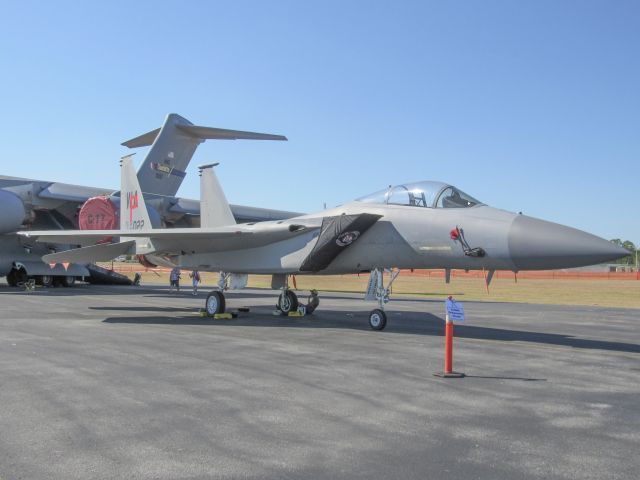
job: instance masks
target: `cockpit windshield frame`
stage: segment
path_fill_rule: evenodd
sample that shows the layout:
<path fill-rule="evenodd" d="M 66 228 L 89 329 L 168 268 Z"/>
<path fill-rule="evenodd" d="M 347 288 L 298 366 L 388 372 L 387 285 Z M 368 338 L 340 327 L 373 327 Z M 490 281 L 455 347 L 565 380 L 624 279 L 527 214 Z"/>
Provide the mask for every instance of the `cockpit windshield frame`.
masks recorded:
<path fill-rule="evenodd" d="M 358 202 L 405 206 L 428 208 L 469 208 L 484 204 L 464 192 L 451 185 L 442 182 L 430 181 L 424 181 L 415 183 L 390 186 L 386 189 L 374 193 L 357 199 Z"/>

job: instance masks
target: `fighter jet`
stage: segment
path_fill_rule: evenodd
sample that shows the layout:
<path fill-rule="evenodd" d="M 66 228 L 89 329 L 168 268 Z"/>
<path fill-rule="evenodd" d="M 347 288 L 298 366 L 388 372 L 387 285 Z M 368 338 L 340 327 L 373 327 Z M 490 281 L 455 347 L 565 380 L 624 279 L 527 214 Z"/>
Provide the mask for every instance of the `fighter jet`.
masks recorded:
<path fill-rule="evenodd" d="M 389 298 L 391 284 L 401 269 L 447 269 L 488 270 L 505 269 L 514 271 L 576 267 L 609 261 L 627 255 L 626 250 L 594 235 L 565 226 L 491 207 L 447 183 L 427 181 L 391 187 L 329 210 L 283 220 L 236 224 L 224 194 L 211 165 L 201 167 L 201 227 L 189 229 L 152 229 L 130 157 L 122 159 L 121 230 L 115 231 L 21 232 L 25 238 L 41 242 L 77 244 L 82 248 L 44 255 L 44 262 L 86 262 L 110 259 L 123 254 L 144 255 L 158 265 L 222 272 L 220 285 L 206 297 L 205 309 L 211 316 L 225 310 L 225 286 L 245 287 L 248 274 L 272 274 L 272 287 L 282 289 L 277 301 L 278 309 L 285 314 L 298 308 L 298 300 L 288 281 L 291 275 L 323 275 L 371 272 L 367 298 L 379 302 L 369 315 L 370 328 L 383 330 L 387 322 L 384 307 Z M 106 236 L 120 237 L 114 243 L 94 245 Z M 388 283 L 383 282 L 384 270 L 391 271 Z"/>

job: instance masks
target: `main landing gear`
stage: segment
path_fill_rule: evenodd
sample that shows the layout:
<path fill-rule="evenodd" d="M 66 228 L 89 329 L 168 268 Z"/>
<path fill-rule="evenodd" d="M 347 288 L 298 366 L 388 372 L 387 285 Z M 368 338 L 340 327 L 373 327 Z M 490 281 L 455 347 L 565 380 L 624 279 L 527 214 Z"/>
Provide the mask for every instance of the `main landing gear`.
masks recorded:
<path fill-rule="evenodd" d="M 276 306 L 277 310 L 283 315 L 287 315 L 291 312 L 296 312 L 300 304 L 299 300 L 295 292 L 289 289 L 288 284 L 288 276 L 287 276 L 281 289 L 281 292 L 278 298 Z M 211 292 L 207 295 L 205 306 L 206 314 L 211 316 L 225 312 L 226 305 L 224 293 L 224 287 L 225 283 L 222 279 L 219 285 L 219 289 Z M 311 313 L 319 306 L 319 299 L 317 290 L 311 290 L 305 310 L 307 315 Z"/>
<path fill-rule="evenodd" d="M 224 294 L 220 291 L 216 290 L 209 293 L 206 299 L 205 308 L 207 315 L 212 316 L 216 314 L 222 313 L 226 312 L 225 311 L 226 304 Z"/>
<path fill-rule="evenodd" d="M 374 330 L 382 330 L 386 327 L 387 321 L 387 317 L 383 307 L 389 300 L 389 296 L 393 282 L 400 275 L 400 269 L 395 269 L 389 270 L 390 276 L 388 284 L 384 286 L 383 276 L 384 270 L 377 268 L 371 271 L 367 292 L 365 296 L 365 300 L 374 300 L 378 302 L 378 307 L 370 312 L 369 317 L 369 325 Z"/>
<path fill-rule="evenodd" d="M 301 304 L 295 292 L 289 289 L 289 277 L 287 274 L 282 280 L 281 293 L 278 298 L 276 306 L 277 310 L 283 315 L 288 315 L 293 312 L 297 312 Z M 318 306 L 320 302 L 317 290 L 312 289 L 307 299 L 307 304 L 302 306 L 302 314 L 305 315 L 313 313 Z"/>
<path fill-rule="evenodd" d="M 278 299 L 277 304 L 277 308 L 283 315 L 287 315 L 291 312 L 297 311 L 299 304 L 297 296 L 293 291 L 288 289 L 288 287 L 284 287 Z"/>

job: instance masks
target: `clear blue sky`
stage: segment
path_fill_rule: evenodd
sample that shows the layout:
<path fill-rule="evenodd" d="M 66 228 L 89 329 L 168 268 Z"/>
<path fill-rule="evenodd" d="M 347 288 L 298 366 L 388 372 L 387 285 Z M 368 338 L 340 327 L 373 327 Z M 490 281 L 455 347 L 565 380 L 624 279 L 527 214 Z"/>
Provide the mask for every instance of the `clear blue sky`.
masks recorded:
<path fill-rule="evenodd" d="M 619 237 L 640 243 L 640 1 L 553 1 L 419 1 L 217 2 L 213 1 L 1 2 L 0 67 L 2 174 L 117 188 L 119 181 L 118 158 L 128 152 L 120 142 L 159 126 L 167 113 L 177 112 L 199 125 L 285 134 L 290 142 L 206 142 L 197 152 L 180 194 L 198 198 L 197 164 L 220 160 L 217 172 L 232 203 L 304 211 L 333 206 L 392 184 L 428 179 L 451 182 L 490 205 L 574 226 L 608 238 Z"/>

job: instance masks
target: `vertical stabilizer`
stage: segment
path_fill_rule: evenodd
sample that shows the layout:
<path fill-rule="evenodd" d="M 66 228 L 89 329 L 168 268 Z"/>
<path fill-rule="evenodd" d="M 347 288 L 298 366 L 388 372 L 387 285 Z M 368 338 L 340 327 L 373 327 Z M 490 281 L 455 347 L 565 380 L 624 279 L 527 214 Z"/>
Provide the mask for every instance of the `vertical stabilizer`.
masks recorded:
<path fill-rule="evenodd" d="M 201 190 L 200 209 L 200 218 L 201 228 L 211 228 L 232 225 L 236 223 L 228 203 L 221 186 L 213 169 L 213 168 L 219 164 L 204 165 L 199 167 L 201 179 L 200 186 Z"/>
<path fill-rule="evenodd" d="M 199 144 L 208 139 L 225 140 L 273 140 L 286 141 L 286 137 L 279 135 L 197 126 L 179 115 L 172 113 L 167 116 L 162 127 L 151 131 L 125 142 L 121 144 L 129 149 L 152 145 L 138 172 L 138 178 L 143 192 L 167 196 L 175 196 L 186 174 L 186 170 Z"/>
<path fill-rule="evenodd" d="M 132 154 L 121 158 L 121 189 L 120 212 L 120 222 L 121 230 L 126 231 L 131 231 L 150 230 L 152 227 L 137 176 L 132 163 Z"/>
<path fill-rule="evenodd" d="M 175 196 L 185 176 L 188 165 L 198 146 L 203 140 L 185 133 L 178 129 L 176 125 L 193 125 L 189 121 L 177 114 L 168 114 L 162 127 L 142 135 L 122 144 L 131 148 L 142 146 L 152 145 L 138 172 L 138 178 L 143 192 L 169 196 Z"/>

